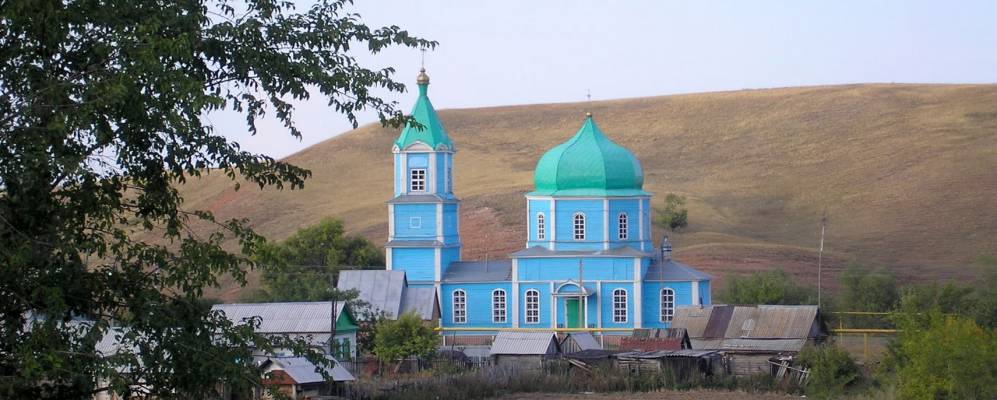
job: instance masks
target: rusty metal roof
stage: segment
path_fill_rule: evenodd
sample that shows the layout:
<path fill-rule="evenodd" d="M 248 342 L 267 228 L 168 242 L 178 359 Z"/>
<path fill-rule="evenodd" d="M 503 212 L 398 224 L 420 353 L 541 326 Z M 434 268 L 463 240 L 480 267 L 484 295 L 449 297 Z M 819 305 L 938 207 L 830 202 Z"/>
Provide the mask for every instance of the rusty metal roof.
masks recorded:
<path fill-rule="evenodd" d="M 686 328 L 692 340 L 692 346 L 696 349 L 715 349 L 757 351 L 799 351 L 807 341 L 822 334 L 816 306 L 795 306 L 775 305 L 741 306 L 718 305 L 716 306 L 688 306 L 678 307 L 671 326 Z"/>
<path fill-rule="evenodd" d="M 700 338 L 705 337 L 704 333 L 710 320 L 714 306 L 680 306 L 675 309 L 675 314 L 671 323 L 671 327 L 681 327 L 686 329 L 690 338 Z"/>

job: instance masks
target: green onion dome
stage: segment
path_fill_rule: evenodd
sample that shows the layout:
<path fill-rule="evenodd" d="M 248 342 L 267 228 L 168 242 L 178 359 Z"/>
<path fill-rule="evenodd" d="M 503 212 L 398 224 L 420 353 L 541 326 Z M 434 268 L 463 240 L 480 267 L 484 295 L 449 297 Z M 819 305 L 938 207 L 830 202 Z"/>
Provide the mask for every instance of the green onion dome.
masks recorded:
<path fill-rule="evenodd" d="M 577 197 L 588 196 L 644 196 L 649 194 L 642 190 L 643 182 L 643 173 L 639 161 L 630 151 L 607 138 L 600 130 L 589 113 L 581 129 L 572 138 L 548 151 L 540 159 L 535 170 L 535 190 L 528 195 L 540 195 Z"/>

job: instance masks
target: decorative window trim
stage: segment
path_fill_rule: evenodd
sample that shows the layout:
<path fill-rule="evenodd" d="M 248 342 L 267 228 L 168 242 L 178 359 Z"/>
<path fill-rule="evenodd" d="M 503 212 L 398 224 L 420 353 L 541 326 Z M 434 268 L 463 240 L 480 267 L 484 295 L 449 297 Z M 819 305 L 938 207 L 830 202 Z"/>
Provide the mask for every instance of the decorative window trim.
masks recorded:
<path fill-rule="evenodd" d="M 629 219 L 627 213 L 623 212 L 618 215 L 618 240 L 628 240 L 628 231 Z"/>
<path fill-rule="evenodd" d="M 525 312 L 524 313 L 524 321 L 528 324 L 540 324 L 540 292 L 535 289 L 530 289 L 525 292 L 524 301 Z"/>
<path fill-rule="evenodd" d="M 505 290 L 501 289 L 495 289 L 492 293 L 492 323 L 507 323 L 507 294 Z"/>
<path fill-rule="evenodd" d="M 675 290 L 669 287 L 661 288 L 660 295 L 660 322 L 670 322 L 674 319 L 675 303 Z"/>
<path fill-rule="evenodd" d="M 586 225 L 586 218 L 585 214 L 580 212 L 575 212 L 572 217 L 572 235 L 574 240 L 585 240 L 586 234 L 585 235 Z"/>
<path fill-rule="evenodd" d="M 452 321 L 456 324 L 462 324 L 467 323 L 467 299 L 466 292 L 460 288 L 452 292 Z"/>
<path fill-rule="evenodd" d="M 409 185 L 410 191 L 415 192 L 426 192 L 427 174 L 427 169 L 423 168 L 414 168 L 409 170 Z"/>
<path fill-rule="evenodd" d="M 545 217 L 544 213 L 541 212 L 536 214 L 537 226 L 537 240 L 546 240 L 546 232 Z"/>
<path fill-rule="evenodd" d="M 613 316 L 613 323 L 628 323 L 628 294 L 626 289 L 618 288 L 613 290 L 612 304 Z"/>
<path fill-rule="evenodd" d="M 419 217 L 410 217 L 409 226 L 412 229 L 419 229 L 422 227 L 421 223 L 423 218 Z"/>

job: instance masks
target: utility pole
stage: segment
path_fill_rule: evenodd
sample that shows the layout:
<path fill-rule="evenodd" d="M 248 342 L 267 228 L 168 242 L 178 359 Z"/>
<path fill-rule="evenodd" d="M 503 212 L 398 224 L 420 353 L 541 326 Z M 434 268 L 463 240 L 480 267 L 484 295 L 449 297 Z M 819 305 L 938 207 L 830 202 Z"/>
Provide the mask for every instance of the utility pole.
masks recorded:
<path fill-rule="evenodd" d="M 822 285 L 821 279 L 822 275 L 822 255 L 824 244 L 824 240 L 827 218 L 826 207 L 821 220 L 821 231 L 819 247 L 818 258 L 818 308 L 821 308 L 822 302 L 821 303 Z"/>

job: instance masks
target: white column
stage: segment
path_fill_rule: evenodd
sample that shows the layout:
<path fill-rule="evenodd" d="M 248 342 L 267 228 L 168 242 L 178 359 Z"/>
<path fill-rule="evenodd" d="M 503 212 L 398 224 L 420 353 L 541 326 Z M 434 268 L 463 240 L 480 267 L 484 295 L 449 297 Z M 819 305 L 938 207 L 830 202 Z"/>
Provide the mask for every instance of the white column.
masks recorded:
<path fill-rule="evenodd" d="M 551 328 L 556 330 L 557 326 L 557 297 L 554 296 L 554 283 L 550 281 L 549 289 L 550 287 L 551 309 Z"/>
<path fill-rule="evenodd" d="M 514 258 L 511 261 L 511 272 L 512 278 L 510 298 L 510 307 L 512 311 L 511 317 L 512 328 L 519 328 L 519 316 L 520 312 L 519 305 L 519 296 L 518 267 L 518 259 Z"/>
<path fill-rule="evenodd" d="M 583 299 L 583 310 L 584 314 L 583 317 L 583 328 L 588 328 L 588 296 L 584 296 Z"/>
<path fill-rule="evenodd" d="M 604 227 L 603 247 L 605 250 L 609 250 L 610 233 L 609 220 L 610 222 L 609 213 L 609 202 L 608 198 L 603 199 L 603 217 Z"/>
<path fill-rule="evenodd" d="M 640 251 L 646 251 L 645 247 L 644 226 L 644 208 L 643 199 L 638 199 L 638 237 L 640 241 Z"/>
<path fill-rule="evenodd" d="M 551 197 L 550 202 L 549 228 L 549 238 L 548 236 L 550 250 L 555 250 L 556 232 L 556 204 L 555 200 Z"/>
<path fill-rule="evenodd" d="M 597 313 L 597 327 L 602 329 L 602 301 L 601 297 L 602 289 L 601 281 L 596 281 L 596 291 Z M 602 334 L 602 332 L 599 333 Z"/>
<path fill-rule="evenodd" d="M 434 268 L 434 280 L 438 286 L 441 281 L 441 247 L 435 247 L 434 250 L 435 265 Z"/>
<path fill-rule="evenodd" d="M 430 152 L 428 157 L 429 163 L 427 178 L 427 185 L 428 193 L 437 193 L 436 184 L 438 176 L 436 157 L 437 154 L 434 152 Z"/>
<path fill-rule="evenodd" d="M 692 286 L 691 290 L 692 300 L 691 304 L 694 305 L 700 305 L 699 282 L 700 281 L 693 281 L 691 282 Z"/>
<path fill-rule="evenodd" d="M 641 268 L 641 258 L 634 258 L 634 289 L 633 287 L 634 299 L 633 303 L 634 305 L 634 329 L 642 328 L 642 277 L 640 276 Z"/>
<path fill-rule="evenodd" d="M 442 243 L 443 241 L 443 203 L 437 203 L 436 208 L 436 240 Z"/>
<path fill-rule="evenodd" d="M 452 169 L 451 166 L 452 161 L 451 158 L 452 157 L 451 153 L 443 153 L 444 161 L 444 169 L 443 173 L 444 191 L 446 193 L 452 192 L 452 178 L 450 175 Z"/>
<path fill-rule="evenodd" d="M 404 152 L 400 154 L 400 163 L 401 183 L 402 187 L 401 187 L 399 192 L 402 194 L 407 194 L 409 191 L 409 174 L 407 164 L 407 156 L 408 154 Z"/>
<path fill-rule="evenodd" d="M 385 258 L 386 270 L 391 270 L 393 269 L 392 262 L 392 248 L 390 247 L 386 247 L 385 250 Z"/>
<path fill-rule="evenodd" d="M 389 241 L 394 239 L 395 233 L 395 223 L 394 208 L 394 204 L 388 204 L 388 209 L 389 237 Z"/>

